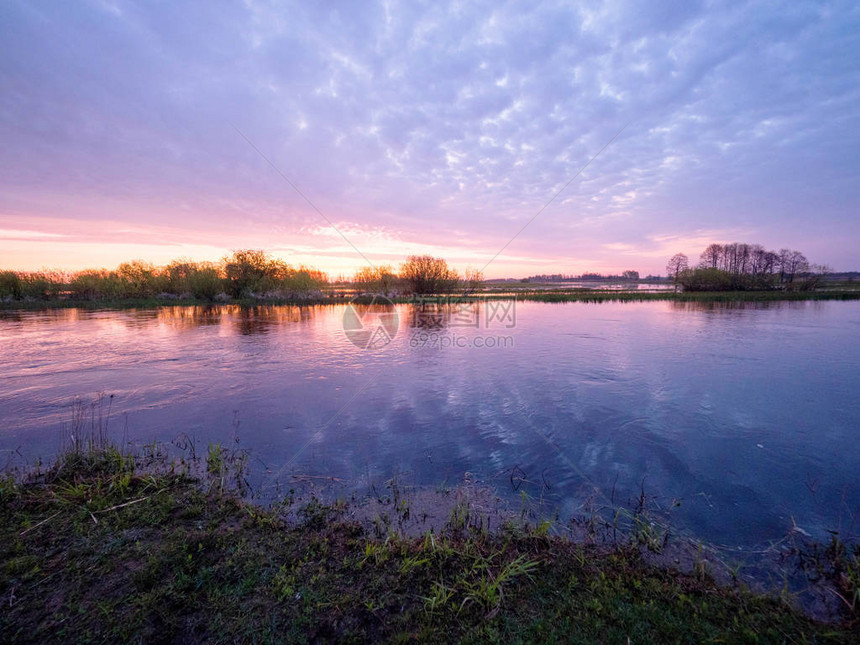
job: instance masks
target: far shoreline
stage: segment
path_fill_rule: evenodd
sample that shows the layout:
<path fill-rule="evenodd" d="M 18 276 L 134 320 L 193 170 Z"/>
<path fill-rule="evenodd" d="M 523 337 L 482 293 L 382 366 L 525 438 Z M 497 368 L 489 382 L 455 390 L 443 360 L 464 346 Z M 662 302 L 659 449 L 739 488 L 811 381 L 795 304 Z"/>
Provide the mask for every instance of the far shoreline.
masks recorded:
<path fill-rule="evenodd" d="M 833 288 L 819 291 L 787 291 L 783 290 L 679 292 L 670 291 L 648 292 L 602 289 L 518 289 L 501 293 L 490 291 L 465 294 L 433 294 L 410 296 L 390 296 L 385 299 L 392 304 L 411 304 L 456 302 L 466 300 L 514 300 L 524 302 L 564 303 L 573 302 L 593 303 L 612 302 L 644 302 L 659 301 L 717 303 L 740 302 L 785 302 L 839 300 L 860 300 L 860 289 Z M 72 308 L 96 310 L 137 309 L 183 306 L 239 306 L 245 308 L 261 306 L 299 306 L 344 305 L 353 302 L 370 305 L 374 296 L 368 294 L 356 296 L 339 295 L 273 298 L 234 298 L 215 300 L 176 297 L 170 298 L 157 298 L 88 300 L 59 298 L 53 299 L 0 300 L 0 311 L 68 309 Z"/>

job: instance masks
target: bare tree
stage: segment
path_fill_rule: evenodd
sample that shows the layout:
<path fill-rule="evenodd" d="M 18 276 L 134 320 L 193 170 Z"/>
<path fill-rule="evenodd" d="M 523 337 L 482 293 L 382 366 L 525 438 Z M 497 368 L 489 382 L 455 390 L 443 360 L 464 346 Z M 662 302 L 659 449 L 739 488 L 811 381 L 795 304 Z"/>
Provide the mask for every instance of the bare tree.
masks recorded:
<path fill-rule="evenodd" d="M 807 258 L 800 252 L 795 250 L 789 252 L 786 256 L 783 266 L 783 271 L 786 278 L 789 283 L 792 282 L 797 274 L 807 272 L 809 269 L 809 264 Z"/>
<path fill-rule="evenodd" d="M 738 274 L 740 271 L 740 245 L 737 243 L 732 243 L 724 246 L 724 263 L 723 270 L 727 271 L 733 274 Z"/>
<path fill-rule="evenodd" d="M 764 273 L 765 259 L 767 253 L 763 246 L 759 244 L 754 244 L 750 246 L 750 256 L 749 269 L 751 274 L 755 276 L 760 275 Z"/>
<path fill-rule="evenodd" d="M 701 262 L 704 267 L 717 268 L 720 261 L 723 255 L 723 247 L 721 244 L 711 243 L 703 252 L 700 257 Z"/>
<path fill-rule="evenodd" d="M 764 255 L 763 262 L 763 273 L 769 275 L 775 272 L 778 260 L 778 257 L 776 253 L 771 251 L 766 251 Z"/>
<path fill-rule="evenodd" d="M 744 244 L 737 244 L 737 268 L 736 273 L 741 274 L 747 274 L 750 261 L 751 249 L 750 245 L 744 243 Z"/>
<path fill-rule="evenodd" d="M 669 261 L 666 268 L 668 277 L 672 279 L 674 283 L 677 287 L 679 274 L 688 269 L 689 265 L 688 257 L 682 253 L 676 253 Z"/>
<path fill-rule="evenodd" d="M 777 254 L 776 267 L 780 274 L 780 282 L 785 281 L 786 271 L 791 253 L 790 249 L 784 248 L 778 251 Z"/>

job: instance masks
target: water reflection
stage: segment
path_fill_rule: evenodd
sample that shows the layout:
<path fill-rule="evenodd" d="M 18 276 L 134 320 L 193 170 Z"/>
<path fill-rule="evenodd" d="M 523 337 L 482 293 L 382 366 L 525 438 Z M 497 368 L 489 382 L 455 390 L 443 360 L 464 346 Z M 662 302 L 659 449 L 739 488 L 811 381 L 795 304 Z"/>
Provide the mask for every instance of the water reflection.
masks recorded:
<path fill-rule="evenodd" d="M 801 310 L 812 309 L 821 309 L 826 306 L 826 301 L 766 301 L 727 301 L 723 302 L 713 301 L 669 301 L 673 310 L 683 311 L 712 312 L 719 314 L 727 314 L 737 311 L 752 311 L 776 309 Z"/>
<path fill-rule="evenodd" d="M 158 322 L 175 330 L 188 330 L 203 326 L 212 326 L 221 324 L 222 318 L 229 315 L 234 315 L 240 311 L 240 307 L 226 306 L 195 306 L 189 307 L 176 306 L 172 307 L 163 307 L 158 310 Z"/>
<path fill-rule="evenodd" d="M 410 328 L 430 331 L 454 328 L 477 329 L 511 329 L 516 327 L 516 318 L 517 302 L 513 300 L 470 298 L 454 296 L 442 296 L 438 297 L 424 297 L 415 302 L 405 306 L 406 318 Z"/>
<path fill-rule="evenodd" d="M 501 494 L 544 496 L 563 513 L 574 513 L 595 490 L 620 502 L 637 497 L 641 482 L 664 501 L 683 500 L 675 512 L 680 522 L 703 537 L 735 545 L 780 537 L 793 518 L 806 530 L 821 533 L 839 523 L 839 508 L 857 508 L 860 492 L 853 489 L 860 469 L 860 448 L 854 435 L 860 423 L 856 394 L 860 386 L 859 303 L 847 302 L 519 304 L 491 312 L 482 304 L 423 303 L 384 309 L 397 312 L 401 328 L 389 344 L 375 351 L 361 350 L 343 332 L 344 307 L 172 307 L 134 311 L 53 310 L 42 312 L 0 312 L 0 450 L 45 456 L 55 449 L 74 397 L 104 391 L 114 395 L 115 416 L 128 415 L 129 433 L 140 440 L 172 438 L 184 432 L 200 444 L 231 439 L 237 418 L 242 441 L 273 473 L 258 483 L 269 486 L 295 472 L 336 476 L 357 486 L 405 472 L 416 483 L 433 486 L 460 480 L 465 473 L 496 485 Z M 500 329 L 515 337 L 516 346 L 499 348 L 444 346 L 418 351 L 409 345 L 410 334 L 434 329 L 471 340 Z M 513 472 L 519 473 L 520 491 L 511 491 Z M 284 470 L 303 444 L 309 448 Z"/>
<path fill-rule="evenodd" d="M 244 307 L 237 305 L 212 305 L 214 306 L 164 307 L 157 310 L 157 318 L 160 323 L 176 329 L 191 329 L 202 326 L 232 324 L 241 335 L 265 334 L 273 327 L 284 324 L 307 322 L 313 318 L 318 307 L 280 306 L 264 306 Z"/>

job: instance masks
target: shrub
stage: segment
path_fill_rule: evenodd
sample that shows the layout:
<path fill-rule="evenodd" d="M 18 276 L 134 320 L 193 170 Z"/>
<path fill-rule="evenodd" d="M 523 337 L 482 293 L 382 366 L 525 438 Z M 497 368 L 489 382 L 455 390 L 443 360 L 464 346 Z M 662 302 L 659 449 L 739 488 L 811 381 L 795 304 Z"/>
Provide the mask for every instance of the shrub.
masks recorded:
<path fill-rule="evenodd" d="M 50 299 L 59 296 L 65 287 L 65 276 L 59 272 L 39 271 L 41 272 L 19 273 L 22 295 L 24 298 L 43 299 Z"/>
<path fill-rule="evenodd" d="M 411 256 L 401 267 L 400 275 L 408 292 L 416 294 L 440 294 L 455 290 L 459 282 L 459 277 L 456 271 L 450 269 L 444 259 L 426 255 L 424 256 Z"/>
<path fill-rule="evenodd" d="M 263 250 L 238 250 L 223 259 L 221 264 L 178 259 L 161 268 L 140 260 L 122 263 L 113 272 L 106 269 L 86 269 L 73 274 L 45 271 L 28 273 L 0 270 L 0 299 L 19 299 L 24 298 L 43 299 L 54 298 L 66 293 L 74 300 L 104 300 L 135 299 L 189 295 L 195 298 L 210 301 L 270 294 L 274 296 L 299 295 L 305 296 L 322 288 L 329 281 L 325 273 L 305 266 L 295 269 L 282 260 L 269 257 Z"/>
<path fill-rule="evenodd" d="M 109 272 L 103 269 L 82 270 L 74 275 L 69 284 L 69 291 L 73 298 L 84 300 L 92 300 L 110 297 L 115 288 Z"/>
<path fill-rule="evenodd" d="M 327 279 L 324 273 L 301 266 L 298 270 L 292 271 L 290 275 L 283 280 L 282 284 L 287 290 L 293 293 L 301 295 L 306 295 L 313 291 L 318 290 L 327 283 Z"/>
<path fill-rule="evenodd" d="M 166 291 L 166 280 L 153 265 L 139 260 L 121 264 L 116 268 L 115 277 L 117 284 L 117 296 L 123 298 L 145 298 L 152 297 L 159 293 Z"/>
<path fill-rule="evenodd" d="M 216 296 L 224 291 L 224 281 L 218 268 L 214 265 L 210 263 L 201 263 L 188 277 L 188 287 L 187 292 L 197 299 L 214 300 Z"/>
<path fill-rule="evenodd" d="M 21 281 L 17 273 L 10 271 L 2 271 L 0 274 L 0 298 L 7 298 L 20 299 L 22 296 L 22 288 Z"/>
<path fill-rule="evenodd" d="M 287 267 L 283 262 L 270 260 L 263 250 L 235 250 L 232 255 L 223 259 L 227 290 L 232 297 L 246 297 L 255 293 L 262 293 L 270 290 L 275 287 L 279 278 L 283 279 Z"/>
<path fill-rule="evenodd" d="M 216 295 L 224 290 L 224 281 L 217 266 L 208 262 L 199 263 L 188 260 L 176 260 L 165 266 L 162 272 L 163 279 L 166 285 L 166 292 L 179 296 L 190 295 L 197 299 L 213 300 Z"/>
<path fill-rule="evenodd" d="M 353 284 L 359 292 L 367 294 L 380 294 L 388 296 L 396 289 L 399 278 L 395 275 L 390 266 L 380 266 L 378 267 L 363 267 L 353 276 Z"/>
<path fill-rule="evenodd" d="M 683 287 L 684 291 L 728 291 L 763 290 L 775 287 L 777 277 L 772 275 L 760 275 L 738 274 L 714 268 L 701 268 L 687 269 L 679 273 L 677 283 Z"/>

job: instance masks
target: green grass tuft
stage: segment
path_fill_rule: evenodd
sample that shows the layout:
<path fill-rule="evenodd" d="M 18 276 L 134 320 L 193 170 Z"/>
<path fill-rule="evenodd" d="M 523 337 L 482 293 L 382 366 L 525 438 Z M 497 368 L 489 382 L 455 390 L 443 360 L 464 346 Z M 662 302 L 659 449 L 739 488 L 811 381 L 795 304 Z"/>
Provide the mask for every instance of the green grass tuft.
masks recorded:
<path fill-rule="evenodd" d="M 89 452 L 67 455 L 60 465 L 24 482 L 3 478 L 0 487 L 0 641 L 38 643 L 99 641 L 312 642 L 316 641 L 539 642 L 852 642 L 858 613 L 848 606 L 857 591 L 858 553 L 833 542 L 831 556 L 845 582 L 845 622 L 840 625 L 820 625 L 776 599 L 716 585 L 706 574 L 688 575 L 647 564 L 633 542 L 609 548 L 575 543 L 548 534 L 549 525 L 491 533 L 466 508 L 456 507 L 445 533 L 376 539 L 345 518 L 345 507 L 314 502 L 304 507 L 296 524 L 287 522 L 276 507 L 267 510 L 241 500 L 235 493 L 176 473 L 148 474 L 119 452 L 96 446 Z M 203 477 L 221 480 L 230 467 L 230 453 L 213 445 Z"/>

